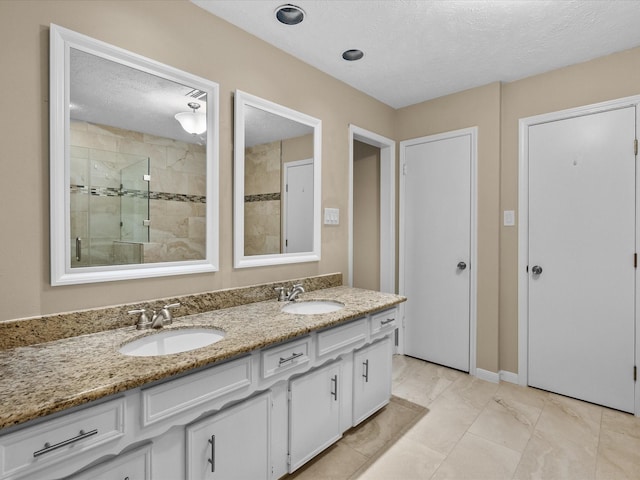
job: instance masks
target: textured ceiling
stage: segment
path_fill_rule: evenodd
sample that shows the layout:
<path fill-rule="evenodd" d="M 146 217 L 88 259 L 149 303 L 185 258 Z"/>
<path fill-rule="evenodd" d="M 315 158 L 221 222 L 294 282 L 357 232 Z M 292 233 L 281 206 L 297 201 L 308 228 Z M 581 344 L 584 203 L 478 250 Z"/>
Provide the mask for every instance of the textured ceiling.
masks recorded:
<path fill-rule="evenodd" d="M 206 98 L 197 100 L 187 95 L 193 91 L 193 87 L 186 86 L 158 76 L 75 49 L 70 48 L 70 110 L 72 119 L 96 123 L 183 141 L 189 143 L 206 143 L 206 134 L 192 135 L 184 131 L 174 116 L 179 112 L 190 111 L 187 104 L 192 101 L 201 105 L 199 111 L 206 112 L 207 103 Z"/>
<path fill-rule="evenodd" d="M 294 26 L 281 25 L 275 18 L 274 10 L 288 0 L 191 0 L 197 5 L 329 74 L 393 107 L 398 108 L 496 81 L 511 81 L 634 47 L 640 46 L 640 0 L 635 0 L 407 0 L 289 0 L 306 12 L 304 23 Z M 359 62 L 346 62 L 341 57 L 342 51 L 354 48 L 364 50 L 365 56 Z"/>

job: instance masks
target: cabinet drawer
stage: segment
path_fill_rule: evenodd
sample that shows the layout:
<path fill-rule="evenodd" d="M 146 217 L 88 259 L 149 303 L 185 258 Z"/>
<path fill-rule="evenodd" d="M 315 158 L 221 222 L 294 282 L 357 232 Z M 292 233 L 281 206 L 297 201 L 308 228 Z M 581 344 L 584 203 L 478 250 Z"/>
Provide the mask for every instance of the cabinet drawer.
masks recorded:
<path fill-rule="evenodd" d="M 170 381 L 141 391 L 142 405 L 142 423 L 144 427 L 150 425 L 229 393 L 248 388 L 251 384 L 251 356 L 239 359 Z"/>
<path fill-rule="evenodd" d="M 309 362 L 310 342 L 310 338 L 308 337 L 299 340 L 293 341 L 261 351 L 262 375 L 265 379 L 289 370 Z"/>
<path fill-rule="evenodd" d="M 0 476 L 4 478 L 12 474 L 24 473 L 36 470 L 98 447 L 106 442 L 121 438 L 124 434 L 124 413 L 125 407 L 124 398 L 120 398 L 65 415 L 0 437 Z"/>
<path fill-rule="evenodd" d="M 322 331 L 317 334 L 317 352 L 318 356 L 322 356 L 343 348 L 354 344 L 358 342 L 365 342 L 367 333 L 367 322 L 366 317 L 358 320 Z"/>
<path fill-rule="evenodd" d="M 371 335 L 375 335 L 388 332 L 394 330 L 397 326 L 397 322 L 398 308 L 392 308 L 371 315 L 370 322 Z"/>
<path fill-rule="evenodd" d="M 71 476 L 68 480 L 106 480 L 121 479 L 144 480 L 151 480 L 151 445 L 146 446 L 118 456 L 112 459 L 80 473 Z"/>

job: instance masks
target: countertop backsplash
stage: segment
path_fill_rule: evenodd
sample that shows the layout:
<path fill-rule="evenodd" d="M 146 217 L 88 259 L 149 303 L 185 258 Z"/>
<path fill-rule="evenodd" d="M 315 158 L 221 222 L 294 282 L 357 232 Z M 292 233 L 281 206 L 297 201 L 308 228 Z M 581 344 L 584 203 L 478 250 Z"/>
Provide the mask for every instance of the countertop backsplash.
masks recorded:
<path fill-rule="evenodd" d="M 164 298 L 128 304 L 14 320 L 0 322 L 0 351 L 20 347 L 130 326 L 135 324 L 136 317 L 127 313 L 131 310 L 143 308 L 159 311 L 164 305 L 178 302 L 182 305 L 172 311 L 174 318 L 258 302 L 276 298 L 274 287 L 285 285 L 289 287 L 295 283 L 301 283 L 307 292 L 341 286 L 343 281 L 341 272 L 323 275 L 213 291 L 204 293 Z"/>

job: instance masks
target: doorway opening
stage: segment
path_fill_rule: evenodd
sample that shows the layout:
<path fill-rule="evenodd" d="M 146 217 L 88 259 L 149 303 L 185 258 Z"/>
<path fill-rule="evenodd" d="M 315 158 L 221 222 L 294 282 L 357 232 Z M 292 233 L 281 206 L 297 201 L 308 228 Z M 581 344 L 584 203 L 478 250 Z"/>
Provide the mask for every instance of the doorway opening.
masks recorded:
<path fill-rule="evenodd" d="M 348 230 L 349 235 L 348 248 L 348 286 L 354 286 L 354 265 L 354 250 L 362 247 L 354 241 L 354 180 L 354 150 L 367 151 L 367 147 L 374 147 L 372 151 L 379 155 L 379 164 L 378 185 L 371 186 L 371 190 L 375 190 L 378 204 L 376 205 L 379 232 L 377 253 L 366 254 L 372 263 L 377 263 L 378 283 L 377 291 L 395 293 L 397 289 L 396 284 L 396 255 L 395 251 L 396 239 L 395 216 L 395 141 L 353 125 L 349 125 L 349 171 Z M 369 161 L 367 167 L 371 166 Z"/>

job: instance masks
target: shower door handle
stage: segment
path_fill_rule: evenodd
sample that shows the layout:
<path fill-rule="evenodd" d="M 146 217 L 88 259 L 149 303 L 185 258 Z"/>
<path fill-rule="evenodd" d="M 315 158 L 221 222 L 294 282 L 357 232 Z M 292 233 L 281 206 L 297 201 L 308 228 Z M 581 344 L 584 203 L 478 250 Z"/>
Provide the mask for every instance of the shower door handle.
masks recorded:
<path fill-rule="evenodd" d="M 76 259 L 77 261 L 81 261 L 81 255 L 82 257 L 81 250 L 81 242 L 82 242 L 80 237 L 76 237 L 75 241 L 76 243 Z"/>

